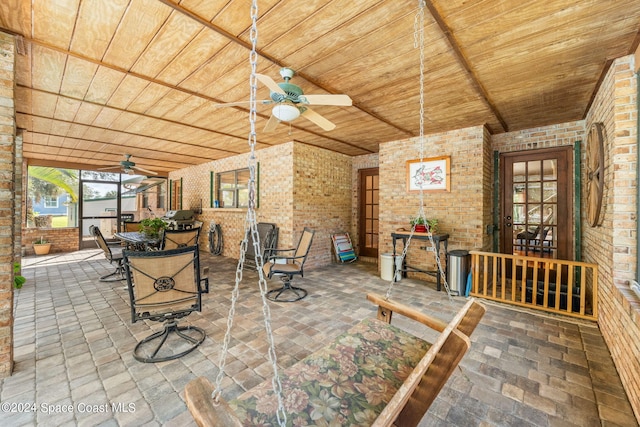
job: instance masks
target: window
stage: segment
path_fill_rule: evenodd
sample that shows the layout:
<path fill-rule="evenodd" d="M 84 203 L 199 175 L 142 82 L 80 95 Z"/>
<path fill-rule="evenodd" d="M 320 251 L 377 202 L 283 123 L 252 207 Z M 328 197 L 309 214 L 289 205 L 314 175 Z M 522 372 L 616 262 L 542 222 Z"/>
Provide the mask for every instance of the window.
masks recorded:
<path fill-rule="evenodd" d="M 27 227 L 77 227 L 79 189 L 79 170 L 29 165 L 27 171 L 26 220 Z"/>
<path fill-rule="evenodd" d="M 249 168 L 241 169 L 217 174 L 218 190 L 218 199 L 220 207 L 229 208 L 241 208 L 248 207 L 249 193 L 248 186 L 250 175 Z"/>
<path fill-rule="evenodd" d="M 44 196 L 43 198 L 44 208 L 58 208 L 58 198 L 55 196 Z"/>

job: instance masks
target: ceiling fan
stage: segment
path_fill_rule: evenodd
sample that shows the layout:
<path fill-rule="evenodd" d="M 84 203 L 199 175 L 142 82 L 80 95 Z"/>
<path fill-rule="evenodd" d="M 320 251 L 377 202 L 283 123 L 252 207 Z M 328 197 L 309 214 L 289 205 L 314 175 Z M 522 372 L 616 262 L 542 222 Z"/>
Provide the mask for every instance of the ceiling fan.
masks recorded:
<path fill-rule="evenodd" d="M 264 105 L 275 104 L 272 109 L 271 115 L 263 131 L 269 132 L 274 130 L 279 122 L 291 122 L 299 117 L 303 117 L 327 131 L 335 129 L 335 124 L 309 108 L 308 105 L 321 105 L 352 106 L 352 99 L 346 94 L 327 94 L 305 95 L 301 87 L 289 82 L 296 72 L 289 68 L 281 68 L 280 73 L 285 82 L 277 83 L 268 76 L 256 73 L 256 78 L 270 89 L 270 100 L 256 101 Z M 219 106 L 235 106 L 248 103 L 246 101 L 233 103 L 222 104 Z"/>
<path fill-rule="evenodd" d="M 133 156 L 130 154 L 124 154 L 125 159 L 120 161 L 118 166 L 115 166 L 100 168 L 97 170 L 120 170 L 125 173 L 129 174 L 133 174 L 137 171 L 153 175 L 157 175 L 157 172 L 149 170 L 136 166 L 136 163 L 129 159 Z"/>

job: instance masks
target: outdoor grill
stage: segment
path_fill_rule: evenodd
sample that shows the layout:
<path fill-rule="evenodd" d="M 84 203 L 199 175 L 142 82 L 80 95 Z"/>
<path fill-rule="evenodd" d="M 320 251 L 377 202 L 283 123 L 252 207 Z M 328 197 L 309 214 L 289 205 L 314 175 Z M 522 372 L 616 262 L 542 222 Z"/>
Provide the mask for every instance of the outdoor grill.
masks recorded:
<path fill-rule="evenodd" d="M 168 229 L 181 230 L 192 227 L 195 221 L 194 218 L 194 212 L 191 210 L 169 210 L 161 219 L 168 224 Z"/>

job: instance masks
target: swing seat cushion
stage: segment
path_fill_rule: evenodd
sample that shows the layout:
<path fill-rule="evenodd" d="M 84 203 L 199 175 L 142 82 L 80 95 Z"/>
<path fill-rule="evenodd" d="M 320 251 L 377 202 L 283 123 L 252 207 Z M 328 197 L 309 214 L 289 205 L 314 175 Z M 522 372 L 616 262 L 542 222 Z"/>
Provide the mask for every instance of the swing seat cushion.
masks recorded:
<path fill-rule="evenodd" d="M 282 372 L 280 376 L 283 389 L 287 391 L 283 403 L 290 424 L 294 425 L 371 425 L 428 350 L 431 344 L 380 320 L 367 318 L 337 338 L 331 345 L 316 352 Z M 277 400 L 269 380 L 228 402 L 243 425 L 278 425 L 276 416 Z"/>

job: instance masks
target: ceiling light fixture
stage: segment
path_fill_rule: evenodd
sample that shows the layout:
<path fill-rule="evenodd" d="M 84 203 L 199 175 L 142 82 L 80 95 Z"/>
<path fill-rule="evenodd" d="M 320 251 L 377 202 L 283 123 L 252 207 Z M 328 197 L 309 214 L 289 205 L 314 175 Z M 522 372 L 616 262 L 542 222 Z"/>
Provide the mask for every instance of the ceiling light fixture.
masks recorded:
<path fill-rule="evenodd" d="M 300 116 L 300 112 L 298 108 L 290 104 L 285 103 L 283 104 L 279 104 L 273 107 L 272 112 L 273 116 L 275 116 L 278 120 L 288 122 L 292 121 Z"/>

